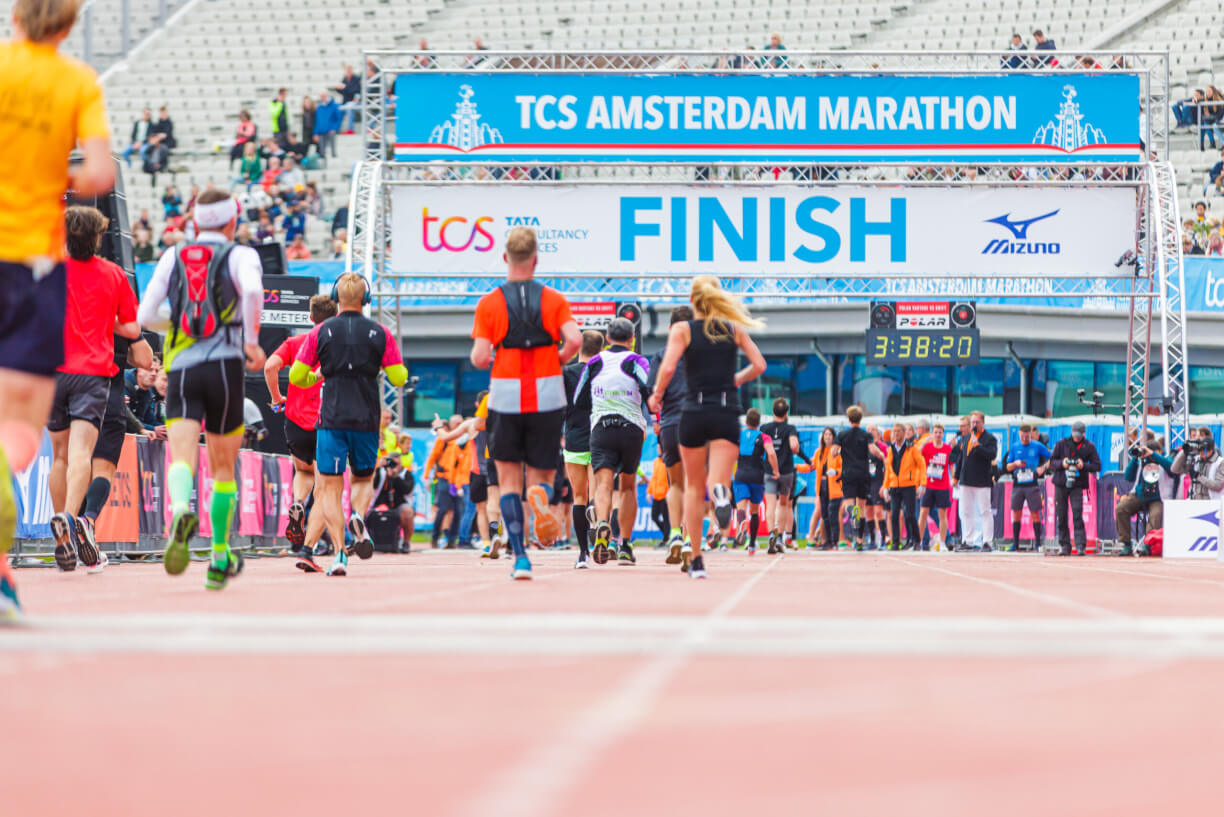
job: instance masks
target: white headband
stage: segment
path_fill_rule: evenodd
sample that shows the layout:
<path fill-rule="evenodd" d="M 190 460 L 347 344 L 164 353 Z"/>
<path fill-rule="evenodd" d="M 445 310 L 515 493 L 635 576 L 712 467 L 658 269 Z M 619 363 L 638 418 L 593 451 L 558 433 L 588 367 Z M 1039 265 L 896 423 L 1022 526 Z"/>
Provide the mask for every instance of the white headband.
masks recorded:
<path fill-rule="evenodd" d="M 223 228 L 238 215 L 238 203 L 232 196 L 221 201 L 207 204 L 197 204 L 195 208 L 195 220 L 198 227 L 202 229 L 214 229 Z"/>

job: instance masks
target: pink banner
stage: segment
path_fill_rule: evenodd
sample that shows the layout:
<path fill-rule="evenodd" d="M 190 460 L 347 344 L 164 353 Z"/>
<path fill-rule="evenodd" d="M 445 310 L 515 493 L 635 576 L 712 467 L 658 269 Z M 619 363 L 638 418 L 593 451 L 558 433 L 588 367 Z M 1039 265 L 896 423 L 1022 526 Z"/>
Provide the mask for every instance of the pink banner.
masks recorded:
<path fill-rule="evenodd" d="M 241 483 L 239 487 L 238 534 L 246 536 L 260 536 L 263 532 L 263 525 L 262 456 L 257 452 L 244 450 L 239 453 L 239 469 L 241 476 Z"/>
<path fill-rule="evenodd" d="M 210 507 L 213 485 L 212 477 L 205 446 L 201 445 L 198 452 L 198 458 L 196 484 L 196 490 L 199 500 L 198 506 L 199 510 L 199 535 L 206 538 L 212 535 Z"/>

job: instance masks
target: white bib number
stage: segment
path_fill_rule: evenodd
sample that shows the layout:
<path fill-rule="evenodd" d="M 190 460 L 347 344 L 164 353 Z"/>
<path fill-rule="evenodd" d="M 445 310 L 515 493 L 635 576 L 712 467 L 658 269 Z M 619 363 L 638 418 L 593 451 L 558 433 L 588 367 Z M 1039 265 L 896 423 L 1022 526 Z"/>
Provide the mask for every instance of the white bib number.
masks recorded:
<path fill-rule="evenodd" d="M 930 479 L 937 480 L 942 479 L 944 472 L 944 466 L 937 464 L 930 464 L 927 469 L 927 474 Z"/>
<path fill-rule="evenodd" d="M 1034 473 L 1033 469 L 1025 468 L 1016 470 L 1015 475 L 1015 481 L 1022 483 L 1034 482 Z"/>

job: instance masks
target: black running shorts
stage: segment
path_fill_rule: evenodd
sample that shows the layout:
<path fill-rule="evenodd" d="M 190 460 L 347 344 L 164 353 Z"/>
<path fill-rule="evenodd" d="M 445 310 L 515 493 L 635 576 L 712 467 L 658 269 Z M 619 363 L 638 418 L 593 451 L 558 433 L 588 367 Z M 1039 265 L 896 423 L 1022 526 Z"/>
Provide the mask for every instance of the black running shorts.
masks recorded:
<path fill-rule="evenodd" d="M 121 455 L 127 431 L 124 378 L 122 371 L 110 380 L 108 399 L 106 411 L 93 452 L 93 458 L 104 460 L 117 465 Z"/>
<path fill-rule="evenodd" d="M 842 485 L 843 487 L 843 498 L 848 500 L 867 499 L 870 490 L 871 482 L 869 478 L 865 476 L 849 476 L 843 475 Z"/>
<path fill-rule="evenodd" d="M 489 448 L 490 458 L 496 462 L 524 463 L 530 467 L 551 472 L 556 469 L 564 419 L 564 409 L 540 413 L 513 414 L 497 412 L 490 410 L 488 420 L 490 435 Z"/>
<path fill-rule="evenodd" d="M 470 478 L 469 489 L 469 495 L 470 501 L 474 504 L 486 503 L 488 499 L 488 483 L 486 477 L 478 473 L 472 473 Z"/>
<path fill-rule="evenodd" d="M 923 508 L 950 509 L 951 505 L 951 493 L 950 489 L 937 489 L 927 488 L 921 499 L 920 506 Z"/>
<path fill-rule="evenodd" d="M 232 358 L 195 365 L 168 373 L 165 408 L 167 423 L 182 419 L 198 421 L 208 434 L 227 435 L 243 428 L 244 379 L 243 359 Z"/>
<path fill-rule="evenodd" d="M 740 431 L 738 412 L 720 410 L 712 407 L 697 411 L 683 411 L 679 427 L 678 445 L 687 448 L 700 448 L 715 440 L 726 440 L 738 446 Z"/>
<path fill-rule="evenodd" d="M 304 462 L 310 464 L 315 463 L 317 446 L 317 432 L 313 429 L 305 429 L 285 417 L 284 430 L 287 446 L 291 455 Z"/>
<path fill-rule="evenodd" d="M 50 432 L 66 431 L 74 420 L 85 420 L 100 429 L 107 410 L 110 392 L 110 378 L 92 375 L 56 373 L 55 377 L 56 385 L 49 419 L 46 426 Z"/>
<path fill-rule="evenodd" d="M 45 377 L 53 377 L 64 360 L 64 325 L 67 308 L 67 287 L 66 268 L 63 263 L 56 264 L 45 276 L 35 282 L 33 269 L 23 264 L 0 261 L 0 367 Z"/>
<path fill-rule="evenodd" d="M 1011 498 L 1011 508 L 1013 512 L 1022 510 L 1027 502 L 1031 514 L 1035 517 L 1040 514 L 1042 503 L 1044 499 L 1041 483 L 1030 483 L 1028 484 L 1013 484 Z"/>
<path fill-rule="evenodd" d="M 659 447 L 660 455 L 666 467 L 671 467 L 681 462 L 679 447 L 679 422 L 660 426 L 659 441 Z"/>
<path fill-rule="evenodd" d="M 600 423 L 593 428 L 591 434 L 591 465 L 593 472 L 597 473 L 602 470 L 612 470 L 614 474 L 636 474 L 641 461 L 644 436 L 642 430 L 631 424 L 607 425 Z"/>

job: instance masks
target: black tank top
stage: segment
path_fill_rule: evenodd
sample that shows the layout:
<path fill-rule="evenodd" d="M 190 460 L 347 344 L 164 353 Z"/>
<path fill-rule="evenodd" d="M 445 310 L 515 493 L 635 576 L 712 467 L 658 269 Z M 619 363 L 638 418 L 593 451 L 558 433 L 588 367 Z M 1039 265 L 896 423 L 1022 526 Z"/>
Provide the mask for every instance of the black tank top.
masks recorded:
<path fill-rule="evenodd" d="M 738 357 L 738 348 L 733 334 L 717 335 L 718 340 L 712 342 L 705 334 L 702 320 L 693 320 L 689 322 L 691 339 L 683 357 L 686 374 L 686 392 L 683 407 L 686 411 L 719 409 L 724 407 L 735 413 L 739 412 L 738 391 L 734 381 Z"/>

